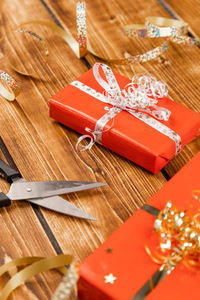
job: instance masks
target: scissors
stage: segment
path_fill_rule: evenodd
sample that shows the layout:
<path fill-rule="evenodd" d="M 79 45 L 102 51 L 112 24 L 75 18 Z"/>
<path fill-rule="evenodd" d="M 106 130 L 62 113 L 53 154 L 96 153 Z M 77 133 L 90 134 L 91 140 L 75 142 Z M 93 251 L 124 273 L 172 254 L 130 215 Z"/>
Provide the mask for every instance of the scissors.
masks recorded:
<path fill-rule="evenodd" d="M 11 183 L 10 189 L 7 195 L 0 191 L 0 207 L 10 206 L 13 200 L 26 200 L 30 202 L 54 211 L 68 215 L 80 218 L 92 220 L 96 220 L 95 218 L 66 200 L 58 196 L 59 195 L 71 193 L 99 187 L 104 186 L 105 184 L 96 182 L 74 181 L 40 181 L 30 182 L 24 179 L 18 169 L 13 168 L 0 158 L 0 173 L 3 178 L 9 183 Z M 13 160 L 1 137 L 0 138 L 0 147 L 2 151 L 6 156 L 8 161 L 15 165 Z"/>

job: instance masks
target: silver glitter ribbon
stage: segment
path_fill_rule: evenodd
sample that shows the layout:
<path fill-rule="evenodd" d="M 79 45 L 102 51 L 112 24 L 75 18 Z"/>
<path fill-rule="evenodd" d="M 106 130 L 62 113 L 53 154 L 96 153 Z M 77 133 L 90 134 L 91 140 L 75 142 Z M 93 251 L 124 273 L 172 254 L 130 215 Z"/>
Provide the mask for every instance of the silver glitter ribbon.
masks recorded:
<path fill-rule="evenodd" d="M 175 154 L 177 155 L 181 149 L 181 137 L 171 129 L 159 121 L 161 120 L 168 121 L 171 113 L 168 109 L 157 106 L 158 100 L 156 99 L 166 97 L 168 93 L 168 91 L 165 84 L 159 81 L 155 77 L 143 75 L 142 77 L 134 76 L 131 83 L 126 86 L 123 90 L 121 90 L 115 77 L 111 69 L 107 65 L 100 63 L 95 63 L 93 67 L 93 73 L 96 80 L 104 90 L 103 94 L 98 92 L 92 88 L 78 81 L 75 81 L 70 84 L 98 100 L 107 104 L 113 105 L 113 108 L 105 107 L 108 112 L 106 113 L 96 122 L 95 129 L 85 128 L 85 131 L 89 133 L 80 137 L 76 145 L 77 151 L 79 146 L 83 149 L 79 151 L 84 151 L 88 149 L 91 149 L 95 142 L 102 144 L 102 135 L 105 130 L 103 130 L 105 125 L 112 119 L 122 111 L 125 111 L 163 134 L 167 136 L 175 142 Z M 91 140 L 86 146 L 81 144 L 82 140 L 88 138 Z M 99 72 L 100 67 L 102 68 L 107 81 L 102 78 Z"/>
<path fill-rule="evenodd" d="M 76 284 L 79 278 L 78 272 L 74 266 L 72 265 L 71 265 L 68 271 L 64 277 L 63 277 L 62 281 L 57 288 L 51 300 L 67 300 L 71 293 L 74 288 L 76 289 Z"/>

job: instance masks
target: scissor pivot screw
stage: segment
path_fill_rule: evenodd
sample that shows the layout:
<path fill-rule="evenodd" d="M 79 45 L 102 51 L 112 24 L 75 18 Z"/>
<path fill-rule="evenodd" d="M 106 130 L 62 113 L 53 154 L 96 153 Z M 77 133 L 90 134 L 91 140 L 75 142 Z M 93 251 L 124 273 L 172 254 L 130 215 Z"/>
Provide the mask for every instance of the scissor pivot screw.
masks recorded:
<path fill-rule="evenodd" d="M 32 190 L 33 189 L 29 187 L 28 189 L 27 187 L 27 192 L 31 192 Z"/>

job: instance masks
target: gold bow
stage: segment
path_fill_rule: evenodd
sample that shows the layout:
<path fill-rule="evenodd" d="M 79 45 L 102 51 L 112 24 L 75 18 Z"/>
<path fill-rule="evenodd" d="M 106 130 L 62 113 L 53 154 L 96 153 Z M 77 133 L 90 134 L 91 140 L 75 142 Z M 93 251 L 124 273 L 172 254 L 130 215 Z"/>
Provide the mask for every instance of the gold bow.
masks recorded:
<path fill-rule="evenodd" d="M 171 201 L 168 201 L 164 209 L 160 211 L 159 215 L 154 224 L 154 230 L 158 235 L 159 239 L 159 243 L 153 255 L 148 246 L 145 247 L 147 252 L 153 260 L 155 262 L 162 265 L 161 266 L 160 270 L 166 269 L 167 273 L 170 273 L 181 260 L 186 266 L 192 270 L 199 268 L 200 262 L 200 223 L 199 219 L 200 215 L 200 211 L 195 211 L 195 214 L 191 211 L 183 211 L 179 209 L 172 205 Z"/>

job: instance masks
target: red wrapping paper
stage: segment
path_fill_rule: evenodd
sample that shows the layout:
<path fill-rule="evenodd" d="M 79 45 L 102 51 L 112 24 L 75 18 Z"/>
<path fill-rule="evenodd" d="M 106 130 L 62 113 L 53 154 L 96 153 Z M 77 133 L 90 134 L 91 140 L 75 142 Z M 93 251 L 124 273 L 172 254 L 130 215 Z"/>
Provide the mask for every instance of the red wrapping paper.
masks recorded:
<path fill-rule="evenodd" d="M 152 172 L 155 173 L 159 172 L 175 155 L 175 142 L 168 137 L 126 112 L 122 111 L 112 120 L 105 125 L 101 143 L 106 147 L 112 150 Z M 85 130 L 86 127 L 94 130 L 97 121 L 106 113 L 105 106 L 113 107 L 112 105 L 106 104 L 85 93 L 72 85 L 68 85 L 50 99 L 50 117 L 72 129 L 82 134 L 89 134 Z M 199 135 L 200 121 L 200 114 L 189 109 L 165 97 L 159 100 L 158 105 L 171 110 L 171 115 L 169 121 L 160 121 L 164 124 L 180 135 L 182 142 L 182 148 Z M 83 83 L 101 93 L 103 92 L 103 88 L 98 83 L 95 78 L 92 69 L 77 79 Z M 129 79 L 119 74 L 114 73 L 121 89 L 127 84 L 131 82 Z M 103 72 L 101 72 L 102 77 L 105 78 Z"/>
<path fill-rule="evenodd" d="M 79 296 L 79 300 L 130 300 L 154 273 L 159 269 L 159 265 L 154 262 L 145 251 L 145 245 L 154 246 L 154 242 L 152 238 L 155 217 L 143 210 L 139 210 L 131 217 L 118 229 L 97 249 L 84 261 L 80 264 L 80 279 L 78 284 Z M 200 201 L 195 199 L 192 195 L 192 190 L 200 190 L 200 153 L 199 153 L 157 193 L 150 199 L 149 204 L 159 209 L 163 209 L 168 201 L 171 200 L 173 205 L 180 209 L 184 210 L 189 208 L 193 205 L 200 209 Z M 199 299 L 200 295 L 200 272 L 193 272 L 185 267 L 183 263 L 179 263 L 172 272 L 161 281 L 145 299 L 152 300 L 165 300 L 174 299 L 178 300 Z M 105 283 L 104 276 L 111 273 L 117 278 L 113 284 Z M 105 250 L 109 248 L 113 249 L 111 254 Z"/>

